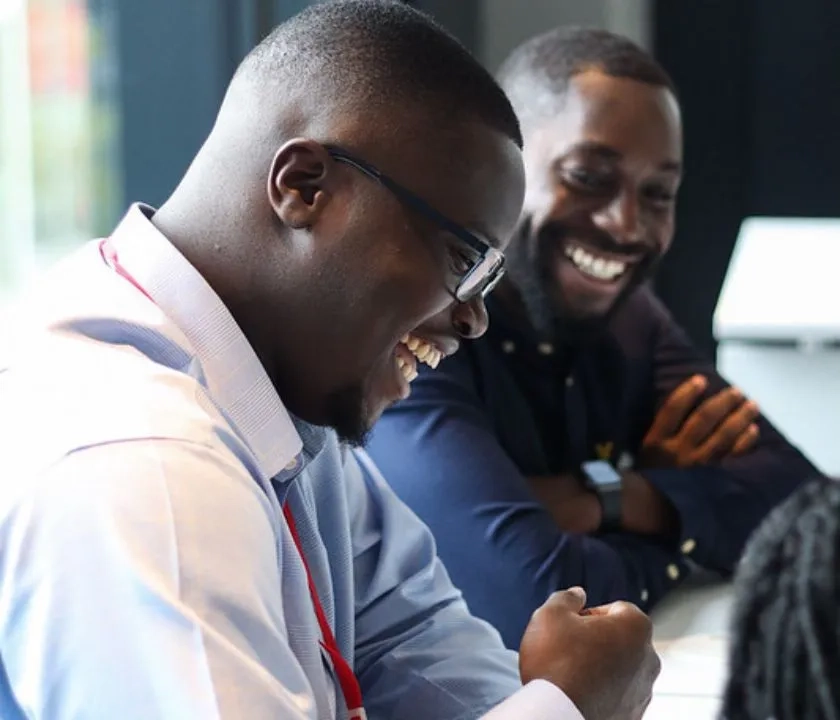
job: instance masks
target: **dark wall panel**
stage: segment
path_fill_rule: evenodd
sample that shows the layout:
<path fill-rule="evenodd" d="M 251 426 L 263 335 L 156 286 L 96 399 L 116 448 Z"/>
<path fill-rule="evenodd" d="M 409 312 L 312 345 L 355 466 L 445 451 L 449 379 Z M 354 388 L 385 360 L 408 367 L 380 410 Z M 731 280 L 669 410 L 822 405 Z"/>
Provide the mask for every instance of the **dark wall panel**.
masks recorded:
<path fill-rule="evenodd" d="M 118 13 L 119 65 L 122 78 L 121 89 L 124 185 L 124 196 L 128 202 L 141 200 L 154 204 L 160 204 L 171 191 L 209 131 L 225 86 L 228 59 L 225 35 L 225 7 L 219 0 L 194 0 L 190 2 L 173 2 L 169 0 L 120 0 Z"/>
<path fill-rule="evenodd" d="M 746 210 L 749 173 L 749 110 L 751 102 L 748 73 L 748 61 L 750 38 L 749 9 L 746 0 L 705 0 L 701 2 L 677 2 L 662 0 L 657 3 L 655 15 L 655 54 L 672 75 L 679 89 L 684 116 L 686 173 L 678 204 L 678 227 L 673 247 L 662 268 L 657 284 L 661 296 L 698 344 L 708 353 L 712 353 L 711 318 L 738 228 Z"/>
<path fill-rule="evenodd" d="M 751 16 L 754 28 L 751 58 L 752 108 L 752 179 L 749 196 L 751 213 L 770 215 L 840 216 L 840 0 L 751 0 Z"/>

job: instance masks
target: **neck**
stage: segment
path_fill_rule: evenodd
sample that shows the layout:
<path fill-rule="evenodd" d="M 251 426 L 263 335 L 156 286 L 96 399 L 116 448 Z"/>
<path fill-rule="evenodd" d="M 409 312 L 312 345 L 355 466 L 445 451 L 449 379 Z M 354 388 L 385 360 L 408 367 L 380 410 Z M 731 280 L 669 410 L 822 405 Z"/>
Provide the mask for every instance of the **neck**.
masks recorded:
<path fill-rule="evenodd" d="M 241 223 L 224 199 L 206 193 L 199 199 L 182 184 L 153 216 L 152 223 L 176 248 L 199 273 L 224 304 L 256 352 L 261 355 L 257 314 L 251 311 L 249 299 L 255 296 L 246 245 L 242 238 L 257 235 L 257 230 Z"/>

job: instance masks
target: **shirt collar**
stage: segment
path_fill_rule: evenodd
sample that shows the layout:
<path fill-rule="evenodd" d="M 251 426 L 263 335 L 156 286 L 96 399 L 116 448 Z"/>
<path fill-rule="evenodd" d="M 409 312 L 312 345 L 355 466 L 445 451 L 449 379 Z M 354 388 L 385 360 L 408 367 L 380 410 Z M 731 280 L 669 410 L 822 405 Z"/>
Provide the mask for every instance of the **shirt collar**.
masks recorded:
<path fill-rule="evenodd" d="M 131 207 L 110 238 L 120 263 L 187 339 L 203 371 L 204 382 L 211 396 L 238 430 L 256 457 L 260 470 L 267 477 L 297 474 L 301 466 L 302 439 L 256 354 L 225 305 L 195 268 L 150 221 L 155 210 L 147 205 L 136 204 Z"/>

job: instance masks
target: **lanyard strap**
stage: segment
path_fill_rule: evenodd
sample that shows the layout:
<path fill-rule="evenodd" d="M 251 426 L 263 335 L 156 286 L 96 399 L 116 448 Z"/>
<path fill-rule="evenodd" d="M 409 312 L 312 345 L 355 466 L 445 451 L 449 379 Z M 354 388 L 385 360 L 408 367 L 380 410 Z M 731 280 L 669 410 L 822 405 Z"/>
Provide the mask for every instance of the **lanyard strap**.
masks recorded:
<path fill-rule="evenodd" d="M 320 645 L 329 656 L 340 684 L 348 711 L 348 720 L 366 720 L 367 716 L 363 707 L 361 688 L 352 669 L 342 656 L 319 599 L 301 544 L 294 518 L 288 505 L 284 505 L 284 515 L 306 572 L 309 591 L 322 636 Z M 120 264 L 116 250 L 107 238 L 99 243 L 99 251 L 106 264 L 121 277 L 127 281 L 153 303 L 154 301 L 148 293 L 124 267 Z"/>
<path fill-rule="evenodd" d="M 349 720 L 365 720 L 366 716 L 363 706 L 361 689 L 353 670 L 342 656 L 319 599 L 309 567 L 302 549 L 299 536 L 294 518 L 289 506 L 285 504 L 283 510 L 286 521 L 305 569 L 310 593 L 315 613 L 321 630 L 322 638 L 320 645 L 330 657 L 340 684 L 349 713 Z"/>

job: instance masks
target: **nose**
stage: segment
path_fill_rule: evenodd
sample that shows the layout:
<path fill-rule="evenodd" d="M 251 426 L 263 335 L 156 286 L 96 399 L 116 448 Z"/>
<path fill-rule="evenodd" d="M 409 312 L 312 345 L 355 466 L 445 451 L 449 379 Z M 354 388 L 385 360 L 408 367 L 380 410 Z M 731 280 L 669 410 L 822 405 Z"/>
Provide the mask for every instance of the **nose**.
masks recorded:
<path fill-rule="evenodd" d="M 465 339 L 474 339 L 480 337 L 487 331 L 489 324 L 489 319 L 484 299 L 480 294 L 466 303 L 455 303 L 452 313 L 452 324 L 457 333 Z"/>
<path fill-rule="evenodd" d="M 636 193 L 631 189 L 623 189 L 612 197 L 609 203 L 604 206 L 595 217 L 596 223 L 600 228 L 608 233 L 619 242 L 630 244 L 640 242 L 642 235 L 642 230 L 640 222 L 639 202 Z"/>

